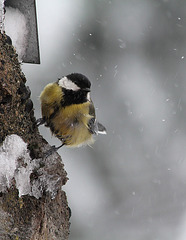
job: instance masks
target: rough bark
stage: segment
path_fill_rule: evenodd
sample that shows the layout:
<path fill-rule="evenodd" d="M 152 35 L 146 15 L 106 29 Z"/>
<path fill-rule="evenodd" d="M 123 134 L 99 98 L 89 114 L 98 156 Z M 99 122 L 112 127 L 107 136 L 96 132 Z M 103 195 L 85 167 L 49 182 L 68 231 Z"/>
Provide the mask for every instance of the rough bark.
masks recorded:
<path fill-rule="evenodd" d="M 67 178 L 62 161 L 59 155 L 54 154 L 55 157 L 51 164 L 48 159 L 43 159 L 43 151 L 48 144 L 39 133 L 35 124 L 35 120 L 32 102 L 30 98 L 30 90 L 25 86 L 26 78 L 22 72 L 18 61 L 16 52 L 5 34 L 0 34 L 0 144 L 2 143 L 7 135 L 14 134 L 21 136 L 24 141 L 28 144 L 28 148 L 32 159 L 42 159 L 41 169 L 39 169 L 31 175 L 31 181 L 38 178 L 39 174 L 41 175 L 43 171 L 58 180 L 55 186 L 56 191 L 55 196 L 51 196 L 47 189 L 43 189 L 43 194 L 39 199 L 28 195 L 20 197 L 14 183 L 6 192 L 0 193 L 0 239 L 19 239 L 45 240 L 47 239 L 52 240 L 54 239 L 67 240 L 69 233 L 69 219 L 70 215 L 65 192 L 61 190 L 62 186 L 66 183 Z"/>

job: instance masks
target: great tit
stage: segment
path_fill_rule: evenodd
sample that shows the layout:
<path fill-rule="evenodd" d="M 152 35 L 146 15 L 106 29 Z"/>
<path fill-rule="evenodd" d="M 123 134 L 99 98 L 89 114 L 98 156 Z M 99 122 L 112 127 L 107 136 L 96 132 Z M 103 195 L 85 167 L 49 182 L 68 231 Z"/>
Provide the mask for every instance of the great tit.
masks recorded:
<path fill-rule="evenodd" d="M 63 77 L 56 82 L 48 84 L 43 90 L 40 95 L 42 118 L 37 121 L 37 125 L 45 124 L 45 126 L 50 128 L 51 132 L 59 139 L 61 140 L 62 144 L 58 147 L 53 146 L 53 150 L 57 150 L 64 145 L 71 147 L 78 147 L 83 145 L 92 144 L 94 141 L 93 135 L 100 133 L 101 134 L 106 134 L 106 128 L 96 120 L 95 109 L 92 101 L 90 95 L 90 91 L 91 83 L 87 77 L 79 73 L 73 73 Z"/>

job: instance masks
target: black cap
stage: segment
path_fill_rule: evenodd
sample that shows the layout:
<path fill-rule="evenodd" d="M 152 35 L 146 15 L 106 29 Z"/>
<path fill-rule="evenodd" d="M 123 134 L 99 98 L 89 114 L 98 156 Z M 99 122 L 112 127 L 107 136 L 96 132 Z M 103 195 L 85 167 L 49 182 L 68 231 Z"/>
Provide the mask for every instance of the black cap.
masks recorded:
<path fill-rule="evenodd" d="M 76 85 L 82 89 L 90 89 L 91 85 L 91 83 L 87 77 L 82 74 L 78 73 L 73 73 L 66 76 L 66 77 L 76 84 Z"/>

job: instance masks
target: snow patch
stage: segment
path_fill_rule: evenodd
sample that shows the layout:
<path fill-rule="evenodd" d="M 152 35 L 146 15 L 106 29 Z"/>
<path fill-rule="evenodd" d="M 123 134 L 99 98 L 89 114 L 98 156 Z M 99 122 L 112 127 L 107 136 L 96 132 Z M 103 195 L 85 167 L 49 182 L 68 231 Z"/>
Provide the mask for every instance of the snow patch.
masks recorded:
<path fill-rule="evenodd" d="M 61 177 L 54 175 L 48 173 L 44 168 L 40 167 L 42 159 L 36 159 L 32 160 L 30 157 L 29 152 L 27 148 L 27 144 L 22 140 L 22 138 L 17 135 L 13 134 L 6 137 L 0 149 L 0 192 L 6 192 L 7 188 L 10 188 L 14 183 L 19 192 L 19 198 L 23 195 L 28 195 L 33 196 L 37 198 L 41 197 L 44 191 L 49 192 L 52 198 L 55 198 L 60 185 Z M 38 177 L 32 181 L 30 178 L 31 174 L 36 170 Z"/>
<path fill-rule="evenodd" d="M 8 189 L 11 185 L 12 180 L 14 176 L 16 168 L 17 168 L 17 160 L 19 159 L 26 154 L 25 150 L 26 148 L 26 144 L 19 136 L 15 135 L 11 135 L 11 136 L 6 137 L 5 141 L 4 141 L 2 146 L 0 148 L 0 191 L 5 191 L 8 186 Z"/>
<path fill-rule="evenodd" d="M 37 166 L 36 161 L 31 161 L 27 148 L 27 144 L 22 140 L 22 138 L 17 135 L 13 134 L 6 137 L 5 141 L 4 141 L 2 146 L 0 148 L 0 190 L 1 192 L 5 192 L 7 188 L 10 188 L 15 178 L 16 183 L 16 186 L 19 191 L 19 196 L 20 196 L 32 193 L 31 192 L 30 175 L 35 167 Z"/>
<path fill-rule="evenodd" d="M 14 47 L 15 47 L 18 54 L 19 60 L 22 60 L 26 51 L 28 39 L 28 32 L 27 23 L 27 19 L 23 13 L 17 9 L 9 7 L 6 7 L 5 22 L 4 20 L 5 30 L 6 34 L 12 39 L 12 43 Z"/>

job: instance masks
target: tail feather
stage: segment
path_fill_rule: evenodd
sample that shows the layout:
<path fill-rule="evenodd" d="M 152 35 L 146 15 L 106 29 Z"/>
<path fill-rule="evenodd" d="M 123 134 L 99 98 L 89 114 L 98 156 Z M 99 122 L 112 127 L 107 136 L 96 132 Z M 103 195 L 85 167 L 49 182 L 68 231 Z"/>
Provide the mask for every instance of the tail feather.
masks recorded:
<path fill-rule="evenodd" d="M 101 124 L 102 123 L 97 122 L 98 132 L 100 134 L 107 134 L 106 128 Z"/>
<path fill-rule="evenodd" d="M 93 134 L 97 134 L 95 135 L 100 134 L 106 134 L 106 129 L 101 123 L 97 122 L 95 118 L 91 118 L 89 121 L 88 125 L 89 131 Z"/>

